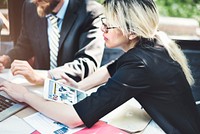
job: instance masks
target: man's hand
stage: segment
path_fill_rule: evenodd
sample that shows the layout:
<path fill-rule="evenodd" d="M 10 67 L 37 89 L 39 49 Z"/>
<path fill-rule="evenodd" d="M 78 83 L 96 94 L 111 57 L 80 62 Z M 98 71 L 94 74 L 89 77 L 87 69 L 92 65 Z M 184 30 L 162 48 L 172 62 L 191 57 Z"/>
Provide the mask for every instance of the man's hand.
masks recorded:
<path fill-rule="evenodd" d="M 11 61 L 10 57 L 6 55 L 2 55 L 1 57 L 0 55 L 0 72 L 1 72 L 6 68 L 4 67 L 9 67 L 11 63 Z"/>
<path fill-rule="evenodd" d="M 11 71 L 14 76 L 17 75 L 23 75 L 29 82 L 37 85 L 45 83 L 44 82 L 44 78 L 36 72 L 37 71 L 33 69 L 27 61 L 18 60 L 14 60 L 12 64 L 11 65 Z"/>

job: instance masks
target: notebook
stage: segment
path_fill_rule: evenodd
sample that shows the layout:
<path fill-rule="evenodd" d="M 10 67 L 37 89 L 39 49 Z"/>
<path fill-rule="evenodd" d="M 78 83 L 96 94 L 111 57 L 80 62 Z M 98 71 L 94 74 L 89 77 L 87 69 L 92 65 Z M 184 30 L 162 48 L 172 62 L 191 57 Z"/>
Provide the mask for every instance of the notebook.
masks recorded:
<path fill-rule="evenodd" d="M 27 107 L 27 104 L 17 102 L 8 96 L 4 91 L 0 91 L 0 121 L 2 121 L 7 118 L 11 116 L 17 112 L 21 110 L 26 107 Z M 5 81 L 5 79 L 1 77 L 0 78 L 0 83 L 4 81 Z"/>
<path fill-rule="evenodd" d="M 151 120 L 151 118 L 146 112 L 144 109 L 141 109 L 141 105 L 133 98 L 131 99 L 125 103 L 108 114 L 101 119 L 109 124 L 113 126 L 121 129 L 131 133 L 137 133 L 143 131 L 147 125 L 148 125 Z"/>

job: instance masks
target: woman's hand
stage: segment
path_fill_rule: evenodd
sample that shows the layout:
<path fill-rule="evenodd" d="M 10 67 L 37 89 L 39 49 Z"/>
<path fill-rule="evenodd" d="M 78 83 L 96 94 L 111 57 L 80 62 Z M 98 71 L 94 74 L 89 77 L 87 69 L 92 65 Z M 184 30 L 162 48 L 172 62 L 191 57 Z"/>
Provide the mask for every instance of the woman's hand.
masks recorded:
<path fill-rule="evenodd" d="M 18 60 L 14 60 L 12 64 L 11 65 L 11 71 L 14 76 L 17 75 L 23 75 L 30 83 L 37 84 L 43 84 L 44 82 L 44 78 L 37 73 L 30 65 L 27 61 Z"/>
<path fill-rule="evenodd" d="M 67 75 L 65 74 L 61 74 L 61 78 L 63 79 L 57 80 L 62 83 L 70 86 L 76 88 L 78 88 L 78 83 L 71 78 Z"/>
<path fill-rule="evenodd" d="M 24 102 L 24 96 L 26 93 L 30 93 L 29 92 L 25 87 L 18 84 L 15 84 L 7 81 L 3 81 L 5 82 L 0 83 L 0 90 L 3 90 L 4 91 L 10 96 L 14 99 L 20 102 Z"/>

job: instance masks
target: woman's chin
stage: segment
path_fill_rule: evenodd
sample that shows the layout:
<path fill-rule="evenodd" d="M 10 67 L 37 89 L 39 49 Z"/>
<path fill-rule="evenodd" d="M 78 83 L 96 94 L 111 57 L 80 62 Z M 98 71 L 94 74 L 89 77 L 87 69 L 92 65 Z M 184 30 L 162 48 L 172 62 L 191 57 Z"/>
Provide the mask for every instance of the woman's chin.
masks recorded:
<path fill-rule="evenodd" d="M 114 46 L 107 44 L 106 43 L 106 47 L 109 48 L 114 48 Z"/>

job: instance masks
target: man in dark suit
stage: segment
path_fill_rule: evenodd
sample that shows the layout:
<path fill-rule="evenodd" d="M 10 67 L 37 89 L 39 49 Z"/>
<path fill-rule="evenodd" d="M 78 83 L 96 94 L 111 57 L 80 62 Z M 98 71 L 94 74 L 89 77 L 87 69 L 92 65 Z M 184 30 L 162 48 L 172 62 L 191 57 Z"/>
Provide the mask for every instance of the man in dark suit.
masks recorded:
<path fill-rule="evenodd" d="M 25 0 L 22 13 L 22 27 L 20 35 L 17 42 L 14 46 L 7 54 L 0 57 L 0 71 L 2 71 L 5 67 L 9 67 L 15 59 L 22 60 L 28 60 L 34 57 L 34 68 L 37 69 L 50 70 L 50 63 L 49 30 L 50 24 L 48 19 L 48 15 L 53 14 L 57 16 L 60 20 L 60 25 L 58 26 L 60 30 L 60 35 L 58 51 L 57 62 L 57 68 L 52 70 L 50 74 L 53 76 L 55 72 L 57 77 L 61 77 L 59 75 L 64 72 L 73 78 L 78 81 L 86 77 L 90 74 L 94 72 L 100 65 L 103 53 L 104 47 L 104 40 L 102 39 L 100 27 L 100 17 L 102 14 L 102 9 L 101 5 L 95 1 L 81 0 L 32 0 L 32 2 L 29 0 Z M 24 75 L 25 74 L 18 71 L 25 71 L 20 68 L 18 64 L 13 64 L 13 74 L 20 74 Z"/>

